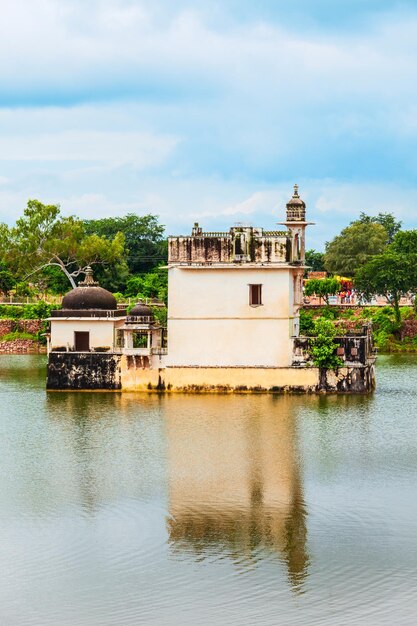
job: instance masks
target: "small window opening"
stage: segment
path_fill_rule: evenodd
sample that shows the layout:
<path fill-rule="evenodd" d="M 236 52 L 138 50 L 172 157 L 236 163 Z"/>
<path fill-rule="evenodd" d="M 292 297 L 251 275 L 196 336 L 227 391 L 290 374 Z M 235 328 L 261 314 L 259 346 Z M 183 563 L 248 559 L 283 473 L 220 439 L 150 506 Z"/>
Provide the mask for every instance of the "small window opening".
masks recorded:
<path fill-rule="evenodd" d="M 147 348 L 148 344 L 148 333 L 146 332 L 142 332 L 138 331 L 140 332 L 134 332 L 133 335 L 133 347 L 136 348 Z"/>
<path fill-rule="evenodd" d="M 249 305 L 252 306 L 258 306 L 262 305 L 262 285 L 260 284 L 250 284 L 249 287 Z"/>

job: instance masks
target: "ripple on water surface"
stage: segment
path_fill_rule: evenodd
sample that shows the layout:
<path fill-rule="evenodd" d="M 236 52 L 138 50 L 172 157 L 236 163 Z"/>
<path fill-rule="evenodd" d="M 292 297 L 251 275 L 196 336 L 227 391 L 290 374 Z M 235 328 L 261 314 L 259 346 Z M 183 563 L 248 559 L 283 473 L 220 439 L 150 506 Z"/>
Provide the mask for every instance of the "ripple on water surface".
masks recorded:
<path fill-rule="evenodd" d="M 8 625 L 73 626 L 231 624 L 265 626 L 280 624 L 414 624 L 417 605 L 415 567 L 417 562 L 416 441 L 417 359 L 381 357 L 378 366 L 378 391 L 373 397 L 151 396 L 135 394 L 70 393 L 45 394 L 44 357 L 1 357 L 0 366 L 0 534 L 0 622 Z"/>

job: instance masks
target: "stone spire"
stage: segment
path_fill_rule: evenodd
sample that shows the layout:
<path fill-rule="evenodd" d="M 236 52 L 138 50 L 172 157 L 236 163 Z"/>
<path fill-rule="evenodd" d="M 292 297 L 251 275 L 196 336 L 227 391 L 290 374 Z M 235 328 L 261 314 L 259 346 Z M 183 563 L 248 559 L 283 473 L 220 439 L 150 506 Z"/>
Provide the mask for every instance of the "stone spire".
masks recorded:
<path fill-rule="evenodd" d="M 93 271 L 91 267 L 92 266 L 87 266 L 85 270 L 85 276 L 84 281 L 79 282 L 77 286 L 89 287 L 93 286 L 98 286 L 99 283 L 96 281 L 94 281 L 93 275 Z"/>
<path fill-rule="evenodd" d="M 294 192 L 292 197 L 286 205 L 287 213 L 287 221 L 298 222 L 304 222 L 306 215 L 306 205 L 304 201 L 300 198 L 298 191 L 298 186 L 296 183 L 294 186 Z"/>

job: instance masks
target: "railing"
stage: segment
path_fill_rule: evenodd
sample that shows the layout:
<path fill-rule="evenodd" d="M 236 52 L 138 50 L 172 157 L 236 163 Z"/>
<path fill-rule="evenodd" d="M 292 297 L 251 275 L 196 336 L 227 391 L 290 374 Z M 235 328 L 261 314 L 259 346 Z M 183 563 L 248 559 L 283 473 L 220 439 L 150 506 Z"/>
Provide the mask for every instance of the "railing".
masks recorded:
<path fill-rule="evenodd" d="M 60 305 L 62 299 L 60 296 L 56 297 L 47 296 L 39 298 L 29 297 L 22 298 L 11 295 L 7 296 L 2 295 L 4 296 L 0 296 L 0 304 L 4 305 L 19 306 L 23 306 L 29 304 L 38 304 L 41 302 L 45 302 L 48 304 L 56 305 Z"/>
<path fill-rule="evenodd" d="M 348 332 L 344 335 L 341 335 L 334 338 L 335 349 L 334 353 L 346 363 L 359 363 L 365 366 L 369 359 L 375 358 L 375 351 L 372 338 L 371 328 L 367 326 L 363 326 L 360 330 Z M 303 366 L 311 361 L 311 342 L 315 337 L 298 336 L 293 338 L 293 365 Z"/>
<path fill-rule="evenodd" d="M 115 318 L 122 317 L 126 316 L 126 310 L 111 310 L 89 309 L 84 310 L 82 309 L 75 310 L 73 309 L 64 310 L 55 310 L 51 311 L 51 317 L 56 318 L 71 318 L 75 317 L 94 318 Z"/>
<path fill-rule="evenodd" d="M 151 349 L 152 355 L 167 355 L 168 353 L 168 349 L 165 347 L 156 347 Z"/>
<path fill-rule="evenodd" d="M 152 316 L 134 316 L 128 315 L 125 322 L 130 323 L 147 324 L 151 324 L 156 322 L 155 318 Z"/>

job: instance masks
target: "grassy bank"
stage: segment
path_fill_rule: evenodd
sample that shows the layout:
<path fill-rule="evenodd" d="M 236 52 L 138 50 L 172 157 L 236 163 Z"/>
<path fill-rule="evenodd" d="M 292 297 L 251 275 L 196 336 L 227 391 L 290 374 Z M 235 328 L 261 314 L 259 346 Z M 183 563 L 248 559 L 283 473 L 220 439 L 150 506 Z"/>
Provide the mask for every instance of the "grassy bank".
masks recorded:
<path fill-rule="evenodd" d="M 343 309 L 335 307 L 325 307 L 314 309 L 302 309 L 300 316 L 300 334 L 310 335 L 314 321 L 318 317 L 324 317 L 333 321 L 340 334 L 344 334 L 350 331 L 359 330 L 365 322 L 372 321 L 375 345 L 380 352 L 391 353 L 417 353 L 417 315 L 414 307 L 401 307 L 401 320 L 399 324 L 395 321 L 393 307 L 387 306 L 385 307 L 366 307 Z"/>

